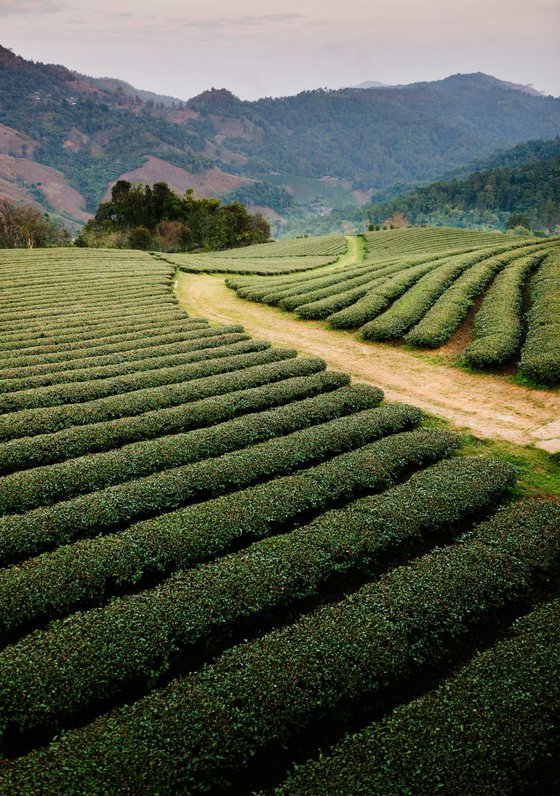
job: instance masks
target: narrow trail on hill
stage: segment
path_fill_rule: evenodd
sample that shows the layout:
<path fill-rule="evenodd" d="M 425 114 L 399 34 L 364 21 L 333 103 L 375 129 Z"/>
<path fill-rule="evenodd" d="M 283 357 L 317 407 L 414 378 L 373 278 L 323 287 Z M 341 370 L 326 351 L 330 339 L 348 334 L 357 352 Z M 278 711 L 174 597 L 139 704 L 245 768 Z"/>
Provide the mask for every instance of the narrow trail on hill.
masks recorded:
<path fill-rule="evenodd" d="M 478 437 L 499 439 L 522 445 L 534 443 L 550 452 L 560 452 L 560 392 L 536 390 L 509 383 L 506 378 L 495 375 L 473 375 L 446 365 L 430 362 L 398 347 L 388 345 L 362 342 L 351 332 L 330 330 L 320 322 L 298 320 L 292 315 L 272 307 L 243 300 L 225 286 L 224 275 L 178 273 L 175 290 L 178 301 L 189 314 L 203 316 L 216 323 L 241 323 L 252 336 L 271 341 L 274 345 L 295 348 L 301 353 L 315 355 L 324 359 L 329 367 L 350 373 L 355 380 L 379 386 L 384 390 L 387 400 L 411 403 L 434 415 L 444 418 L 458 428 L 467 430 Z"/>

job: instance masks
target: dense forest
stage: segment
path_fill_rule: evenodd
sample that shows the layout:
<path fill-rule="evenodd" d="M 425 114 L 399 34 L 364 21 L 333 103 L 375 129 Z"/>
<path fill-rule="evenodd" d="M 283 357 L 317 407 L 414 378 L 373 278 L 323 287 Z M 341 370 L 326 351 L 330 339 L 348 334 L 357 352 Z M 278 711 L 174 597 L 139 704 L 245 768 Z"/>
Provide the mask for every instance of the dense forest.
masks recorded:
<path fill-rule="evenodd" d="M 398 213 L 404 215 L 408 223 L 470 227 L 492 227 L 504 229 L 510 227 L 510 218 L 517 216 L 520 225 L 534 231 L 544 231 L 551 234 L 560 226 L 560 153 L 555 157 L 526 164 L 515 168 L 495 168 L 475 173 L 463 179 L 436 183 L 385 203 L 374 205 L 364 209 L 364 214 L 370 223 L 383 223 Z"/>

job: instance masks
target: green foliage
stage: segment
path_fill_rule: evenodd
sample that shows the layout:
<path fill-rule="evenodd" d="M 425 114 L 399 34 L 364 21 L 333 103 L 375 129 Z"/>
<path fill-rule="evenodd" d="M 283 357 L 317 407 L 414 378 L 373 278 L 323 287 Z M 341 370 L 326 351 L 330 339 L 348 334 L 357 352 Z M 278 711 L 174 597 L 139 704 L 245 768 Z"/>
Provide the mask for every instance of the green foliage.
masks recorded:
<path fill-rule="evenodd" d="M 268 182 L 259 181 L 243 185 L 225 195 L 224 200 L 231 202 L 238 202 L 246 205 L 267 207 L 271 208 L 279 213 L 283 213 L 293 204 L 294 200 L 293 195 L 285 189 Z"/>
<path fill-rule="evenodd" d="M 163 433 L 154 439 L 144 439 L 119 448 L 8 475 L 0 479 L 0 514 L 23 512 L 39 506 L 46 506 L 82 494 L 149 475 L 153 473 L 216 456 L 295 431 L 304 426 L 314 424 L 336 416 L 341 407 L 348 412 L 351 405 L 363 409 L 379 402 L 382 394 L 372 388 L 348 387 L 329 393 L 298 400 L 297 388 L 293 393 L 289 384 L 282 383 L 275 389 L 273 385 L 268 388 L 269 398 L 259 396 L 255 407 L 249 406 L 249 414 L 206 428 L 201 428 L 181 433 Z M 319 359 L 311 372 L 323 369 L 326 365 Z M 279 408 L 269 409 L 279 402 Z M 292 395 L 296 404 L 289 402 Z M 253 407 L 258 413 L 250 412 Z"/>
<path fill-rule="evenodd" d="M 160 383 L 156 372 L 150 377 L 155 386 L 139 389 L 132 388 L 129 394 L 114 395 L 78 403 L 44 406 L 0 416 L 0 440 L 4 441 L 33 434 L 49 433 L 74 426 L 111 420 L 118 417 L 139 415 L 150 409 L 177 405 L 182 402 L 229 391 L 242 370 L 296 357 L 297 352 L 289 349 L 271 349 L 269 343 L 251 340 L 199 354 L 199 363 L 185 366 L 174 374 L 179 377 L 176 382 L 167 379 Z M 86 395 L 89 389 L 74 385 L 78 388 L 73 397 Z M 136 378 L 142 381 L 141 373 L 128 384 L 132 387 Z M 231 379 L 226 378 L 226 374 L 231 374 Z"/>
<path fill-rule="evenodd" d="M 0 466 L 3 473 L 51 464 L 91 453 L 107 451 L 122 445 L 222 422 L 236 416 L 281 400 L 283 395 L 296 400 L 346 385 L 350 379 L 345 375 L 328 371 L 318 372 L 319 360 L 298 357 L 234 372 L 212 381 L 218 394 L 212 395 L 212 387 L 203 385 L 199 393 L 184 394 L 177 405 L 162 409 L 152 408 L 158 403 L 154 399 L 141 414 L 133 417 L 127 416 L 103 422 L 92 422 L 45 434 L 38 433 L 32 437 L 17 438 L 0 444 Z M 202 397 L 208 391 L 212 397 Z"/>
<path fill-rule="evenodd" d="M 46 750 L 37 750 L 9 765 L 7 782 L 14 793 L 37 784 L 58 793 L 79 779 L 82 792 L 99 793 L 101 789 L 141 791 L 146 784 L 163 794 L 180 790 L 197 793 L 227 785 L 233 772 L 243 769 L 257 753 L 273 741 L 285 743 L 309 723 L 330 716 L 345 701 L 373 698 L 386 688 L 396 691 L 404 680 L 442 660 L 446 645 L 463 637 L 482 620 L 488 621 L 507 608 L 529 598 L 542 581 L 543 572 L 553 573 L 558 567 L 558 506 L 545 502 L 545 509 L 524 506 L 527 519 L 518 525 L 515 546 L 510 545 L 511 533 L 504 534 L 513 507 L 462 541 L 395 569 L 375 583 L 368 584 L 338 604 L 325 607 L 280 630 L 230 650 L 198 672 L 182 678 L 136 702 L 100 718 L 88 726 L 65 734 Z"/>
<path fill-rule="evenodd" d="M 560 224 L 560 146 L 556 138 L 553 156 L 518 166 L 491 169 L 474 173 L 467 177 L 446 182 L 438 182 L 382 204 L 370 206 L 362 211 L 370 219 L 370 223 L 379 222 L 396 212 L 403 213 L 410 224 L 423 224 L 442 225 L 453 223 L 459 226 L 469 226 L 494 227 L 508 230 L 523 229 L 519 234 L 530 234 L 530 229 L 545 229 L 551 234 Z"/>
<path fill-rule="evenodd" d="M 222 272 L 242 274 L 287 274 L 295 272 L 311 270 L 333 262 L 346 251 L 347 243 L 343 236 L 335 235 L 301 240 L 292 240 L 251 245 L 243 248 L 223 251 L 218 255 L 212 254 L 166 255 L 164 259 L 184 271 L 197 273 L 202 272 Z"/>
<path fill-rule="evenodd" d="M 309 422 L 319 424 L 245 449 L 192 464 L 172 468 L 138 479 L 93 492 L 50 506 L 38 508 L 23 515 L 8 515 L 0 518 L 0 560 L 3 565 L 18 561 L 78 538 L 109 532 L 149 514 L 157 514 L 192 501 L 219 495 L 275 475 L 288 473 L 382 437 L 391 432 L 410 428 L 419 422 L 421 415 L 419 411 L 405 404 L 366 410 L 361 407 L 379 401 L 378 391 L 360 391 L 356 388 L 333 401 L 310 411 Z"/>
<path fill-rule="evenodd" d="M 5 634 L 23 624 L 47 616 L 51 618 L 76 606 L 99 602 L 113 583 L 119 588 L 134 584 L 144 575 L 187 568 L 227 552 L 239 542 L 261 539 L 286 528 L 310 511 L 316 512 L 327 509 L 338 501 L 355 497 L 361 493 L 384 489 L 401 473 L 411 466 L 423 464 L 446 454 L 457 443 L 454 434 L 420 430 L 394 434 L 378 441 L 332 458 L 314 467 L 208 501 L 192 505 L 131 526 L 123 532 L 76 542 L 3 571 L 0 575 L 0 627 Z"/>
<path fill-rule="evenodd" d="M 129 248 L 185 250 L 189 248 L 217 250 L 265 242 L 270 236 L 270 230 L 266 221 L 260 214 L 250 215 L 244 206 L 237 202 L 223 205 L 218 199 L 194 199 L 190 190 L 183 196 L 176 195 L 165 182 L 156 182 L 153 186 L 133 185 L 129 182 L 121 179 L 113 186 L 111 200 L 100 204 L 93 219 L 86 224 L 81 234 L 82 245 L 105 246 L 108 240 L 116 241 L 115 234 L 125 233 Z"/>
<path fill-rule="evenodd" d="M 560 257 L 555 253 L 550 255 L 534 276 L 531 286 L 531 303 L 527 318 L 527 336 L 522 350 L 519 371 L 521 376 L 538 383 L 554 386 L 560 383 Z"/>
<path fill-rule="evenodd" d="M 461 793 L 500 796 L 531 790 L 533 766 L 554 751 L 553 728 L 560 705 L 560 652 L 557 629 L 560 623 L 560 600 L 553 600 L 514 623 L 510 637 L 477 656 L 455 676 L 424 697 L 396 709 L 392 716 L 344 740 L 327 756 L 299 767 L 274 793 L 278 796 L 314 796 L 318 793 L 334 793 L 344 796 L 360 793 L 375 794 L 440 793 L 450 795 Z M 534 504 L 525 506 L 525 516 L 532 508 L 532 523 L 538 516 Z"/>
<path fill-rule="evenodd" d="M 522 321 L 523 287 L 529 275 L 542 261 L 544 255 L 538 254 L 516 259 L 511 263 L 498 275 L 485 297 L 474 321 L 474 338 L 462 355 L 467 366 L 478 368 L 489 368 L 501 365 L 509 361 L 517 352 L 521 344 L 523 333 Z"/>
<path fill-rule="evenodd" d="M 509 263 L 521 258 L 520 254 L 515 250 L 484 259 L 471 267 L 456 280 L 430 308 L 423 317 L 404 338 L 409 344 L 427 348 L 435 348 L 445 343 L 464 319 L 472 305 L 475 298 L 484 291 L 491 281 L 505 269 Z M 532 250 L 528 247 L 523 247 L 523 255 L 529 254 Z M 544 253 L 537 254 L 538 261 L 543 258 Z M 535 247 L 534 252 L 540 249 Z"/>
<path fill-rule="evenodd" d="M 418 541 L 443 527 L 449 534 L 459 521 L 495 503 L 512 480 L 512 473 L 498 462 L 460 459 L 416 475 L 407 484 L 352 505 L 344 512 L 327 512 L 318 521 L 281 536 L 260 541 L 245 550 L 206 564 L 192 572 L 180 573 L 153 590 L 119 599 L 106 608 L 75 615 L 0 654 L 0 702 L 5 726 L 14 723 L 24 729 L 53 720 L 55 715 L 74 714 L 87 706 L 98 682 L 103 682 L 106 695 L 116 693 L 127 682 L 165 672 L 174 654 L 184 654 L 195 645 L 242 620 L 315 595 L 330 578 L 354 572 L 378 572 L 390 555 L 403 554 Z M 431 431 L 431 441 L 411 435 L 409 450 L 403 445 L 402 456 L 427 464 L 449 450 L 450 438 Z M 79 638 L 83 651 L 94 664 L 88 669 L 67 654 L 75 645 Z M 415 500 L 414 513 L 404 521 L 396 505 Z M 475 493 L 472 485 L 482 477 L 489 488 Z M 399 473 L 397 467 L 389 481 Z M 56 672 L 51 678 L 46 669 Z"/>

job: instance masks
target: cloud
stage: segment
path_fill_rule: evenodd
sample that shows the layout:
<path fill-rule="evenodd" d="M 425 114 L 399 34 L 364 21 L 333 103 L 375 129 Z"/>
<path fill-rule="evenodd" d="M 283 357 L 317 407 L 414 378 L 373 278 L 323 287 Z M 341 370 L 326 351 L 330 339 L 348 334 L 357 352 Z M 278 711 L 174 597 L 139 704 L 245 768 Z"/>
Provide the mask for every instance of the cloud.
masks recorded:
<path fill-rule="evenodd" d="M 0 17 L 15 16 L 34 14 L 53 13 L 61 10 L 65 7 L 65 3 L 55 0 L 0 0 Z"/>

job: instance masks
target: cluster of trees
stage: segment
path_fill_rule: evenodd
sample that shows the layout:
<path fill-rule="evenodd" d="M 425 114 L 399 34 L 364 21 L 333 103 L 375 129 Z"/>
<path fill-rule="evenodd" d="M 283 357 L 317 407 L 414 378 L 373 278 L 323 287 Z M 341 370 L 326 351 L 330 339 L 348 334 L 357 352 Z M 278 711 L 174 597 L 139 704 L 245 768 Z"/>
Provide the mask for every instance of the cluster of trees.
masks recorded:
<path fill-rule="evenodd" d="M 16 204 L 5 198 L 0 198 L 0 248 L 27 248 L 70 245 L 71 241 L 71 234 L 59 224 L 30 204 Z"/>
<path fill-rule="evenodd" d="M 250 214 L 244 206 L 237 202 L 226 204 L 217 199 L 195 199 L 189 189 L 182 197 L 173 192 L 165 182 L 157 182 L 152 186 L 139 184 L 135 185 L 125 180 L 119 180 L 112 189 L 111 200 L 100 204 L 93 219 L 87 223 L 76 240 L 77 245 L 88 246 L 108 246 L 169 251 L 183 251 L 196 249 L 217 250 L 266 242 L 270 237 L 270 228 L 266 219 L 260 214 Z"/>

